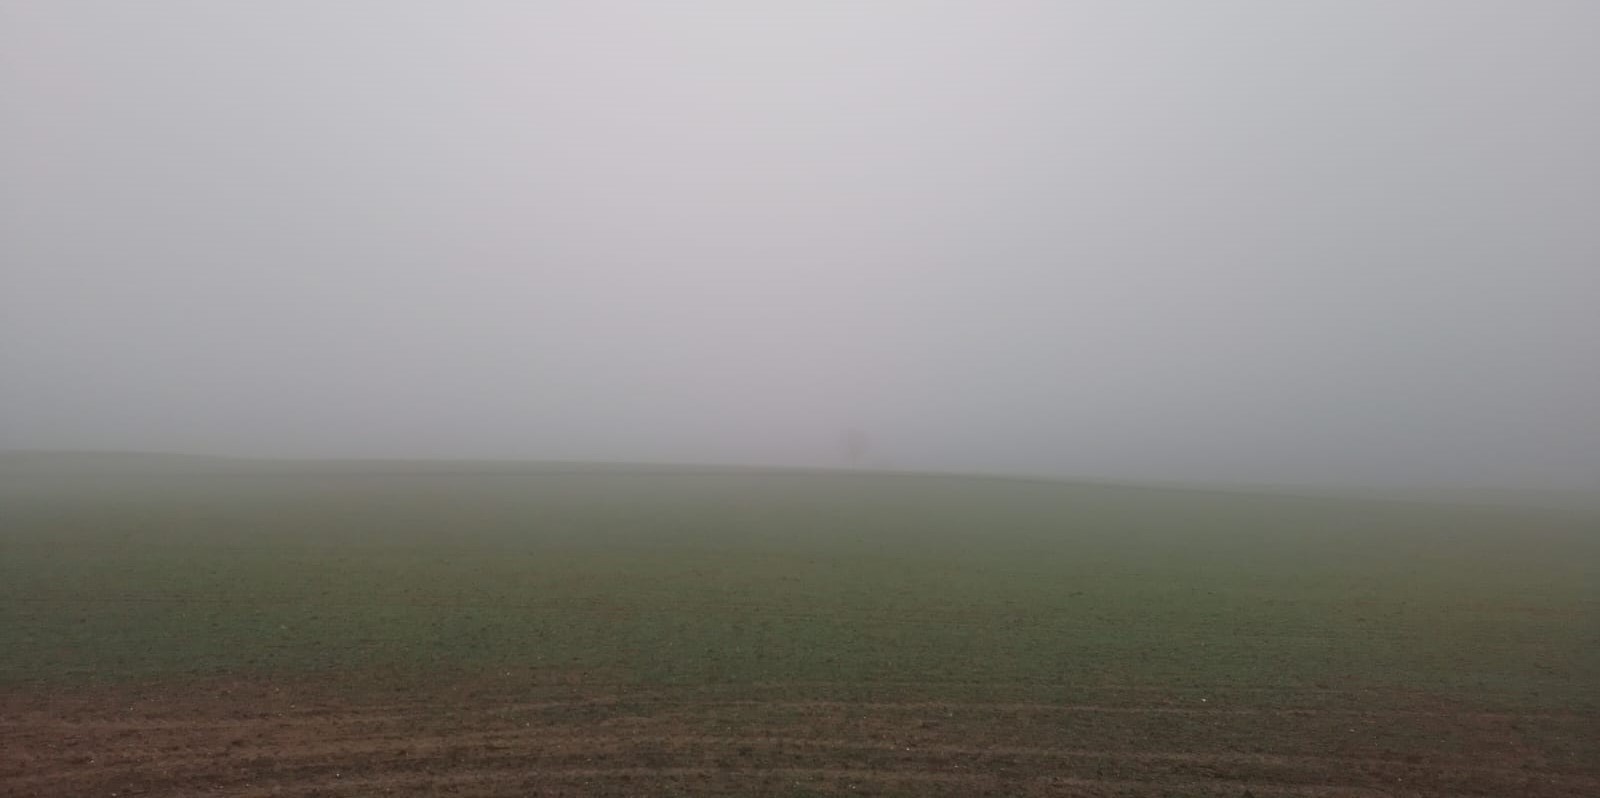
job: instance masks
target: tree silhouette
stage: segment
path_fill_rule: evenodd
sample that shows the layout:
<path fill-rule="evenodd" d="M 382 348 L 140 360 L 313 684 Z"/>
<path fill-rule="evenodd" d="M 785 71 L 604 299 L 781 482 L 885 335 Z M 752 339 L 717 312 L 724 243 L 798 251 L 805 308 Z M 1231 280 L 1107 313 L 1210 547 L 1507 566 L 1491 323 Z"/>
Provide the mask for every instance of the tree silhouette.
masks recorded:
<path fill-rule="evenodd" d="M 870 437 L 863 430 L 852 428 L 844 431 L 841 436 L 841 449 L 846 463 L 854 468 L 864 465 L 866 457 L 871 447 Z"/>

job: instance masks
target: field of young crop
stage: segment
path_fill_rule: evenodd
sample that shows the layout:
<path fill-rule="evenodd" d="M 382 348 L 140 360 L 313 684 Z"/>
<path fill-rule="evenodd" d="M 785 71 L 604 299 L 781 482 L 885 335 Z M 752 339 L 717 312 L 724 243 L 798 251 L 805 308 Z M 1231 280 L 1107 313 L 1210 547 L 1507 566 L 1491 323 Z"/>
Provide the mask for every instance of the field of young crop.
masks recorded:
<path fill-rule="evenodd" d="M 1583 509 L 1515 509 L 925 475 L 710 469 L 402 463 L 283 463 L 82 456 L 11 456 L 0 463 L 0 795 L 531 795 L 1098 795 L 1155 796 L 1600 795 L 1600 520 Z"/>

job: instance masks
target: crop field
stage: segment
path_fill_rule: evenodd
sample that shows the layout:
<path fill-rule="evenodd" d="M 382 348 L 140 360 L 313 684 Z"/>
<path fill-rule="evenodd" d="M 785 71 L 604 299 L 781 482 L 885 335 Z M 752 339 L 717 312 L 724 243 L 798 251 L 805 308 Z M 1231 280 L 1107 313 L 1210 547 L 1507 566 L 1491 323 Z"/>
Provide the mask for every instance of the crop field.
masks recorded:
<path fill-rule="evenodd" d="M 1577 506 L 1531 508 L 891 473 L 452 463 L 307 463 L 126 456 L 9 455 L 0 459 L 0 795 L 85 796 L 647 795 L 1600 796 L 1600 515 Z"/>

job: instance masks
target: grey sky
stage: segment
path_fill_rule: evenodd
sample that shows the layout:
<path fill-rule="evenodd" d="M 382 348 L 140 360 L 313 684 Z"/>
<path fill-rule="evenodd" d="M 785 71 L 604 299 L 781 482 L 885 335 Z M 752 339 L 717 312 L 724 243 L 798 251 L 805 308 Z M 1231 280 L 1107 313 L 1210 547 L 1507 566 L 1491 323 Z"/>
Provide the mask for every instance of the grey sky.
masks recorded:
<path fill-rule="evenodd" d="M 170 450 L 287 456 L 418 456 L 836 463 L 841 428 L 869 430 L 882 465 L 1170 479 L 1600 487 L 1600 4 L 1585 0 L 766 2 L 0 2 L 0 447 Z"/>

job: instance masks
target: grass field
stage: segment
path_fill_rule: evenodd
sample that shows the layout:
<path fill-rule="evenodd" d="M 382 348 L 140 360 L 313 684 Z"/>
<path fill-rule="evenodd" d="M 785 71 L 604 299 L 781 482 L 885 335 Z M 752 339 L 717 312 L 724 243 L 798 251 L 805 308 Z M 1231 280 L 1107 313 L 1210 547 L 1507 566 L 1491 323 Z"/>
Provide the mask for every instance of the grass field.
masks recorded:
<path fill-rule="evenodd" d="M 1600 795 L 1600 520 L 1581 508 L 1513 508 L 903 474 L 455 463 L 285 463 L 125 456 L 8 455 L 0 465 L 0 795 L 710 794 L 817 795 Z"/>

